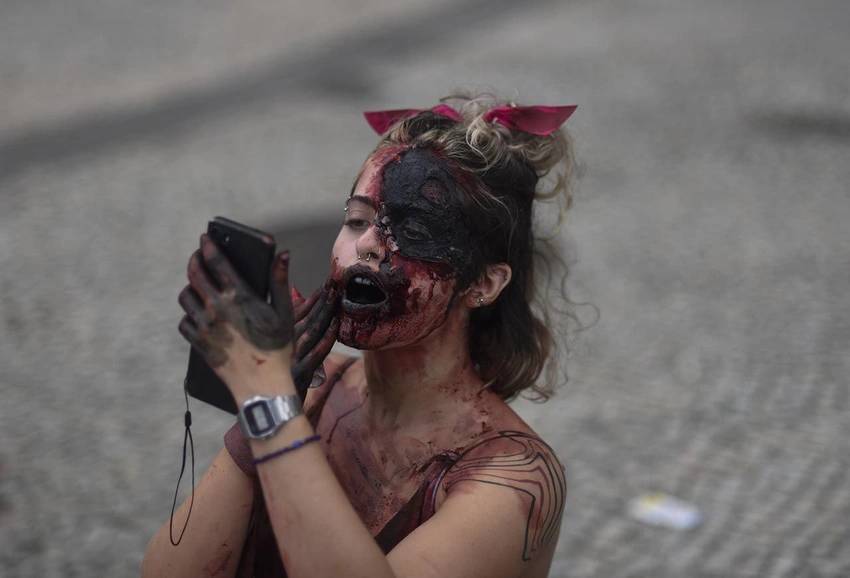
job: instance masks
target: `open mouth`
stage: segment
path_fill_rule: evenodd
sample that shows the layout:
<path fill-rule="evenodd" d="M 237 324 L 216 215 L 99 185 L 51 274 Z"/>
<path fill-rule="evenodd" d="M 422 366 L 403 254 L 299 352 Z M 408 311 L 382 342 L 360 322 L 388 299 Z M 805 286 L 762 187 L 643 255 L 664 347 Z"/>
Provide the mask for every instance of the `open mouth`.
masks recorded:
<path fill-rule="evenodd" d="M 374 274 L 366 271 L 356 271 L 349 275 L 344 287 L 344 292 L 342 298 L 342 305 L 345 310 L 349 312 L 366 311 L 379 307 L 387 301 L 387 294 Z"/>

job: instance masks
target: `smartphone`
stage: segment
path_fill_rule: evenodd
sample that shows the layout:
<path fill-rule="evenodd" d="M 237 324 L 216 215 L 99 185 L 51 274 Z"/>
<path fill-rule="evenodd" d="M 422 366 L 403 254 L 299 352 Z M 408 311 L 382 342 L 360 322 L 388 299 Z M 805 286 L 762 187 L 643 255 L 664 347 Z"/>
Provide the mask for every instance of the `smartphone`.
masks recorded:
<path fill-rule="evenodd" d="M 275 241 L 272 235 L 222 217 L 215 217 L 208 225 L 207 234 L 227 258 L 240 276 L 253 290 L 260 299 L 268 300 L 270 281 L 270 269 L 275 253 Z M 236 414 L 238 410 L 235 401 L 224 383 L 207 364 L 202 355 L 192 347 L 184 386 L 188 394 L 195 398 L 232 414 Z"/>

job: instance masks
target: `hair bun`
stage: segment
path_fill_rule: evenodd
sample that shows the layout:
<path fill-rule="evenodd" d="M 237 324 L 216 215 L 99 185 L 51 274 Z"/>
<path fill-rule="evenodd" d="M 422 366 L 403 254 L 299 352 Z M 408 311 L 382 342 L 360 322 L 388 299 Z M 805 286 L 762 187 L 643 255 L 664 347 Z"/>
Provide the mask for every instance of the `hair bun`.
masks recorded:
<path fill-rule="evenodd" d="M 496 173 L 503 173 L 505 169 L 516 168 L 519 163 L 531 167 L 537 178 L 531 184 L 536 199 L 552 199 L 562 195 L 564 211 L 571 203 L 571 193 L 569 185 L 574 169 L 573 151 L 570 139 L 564 128 L 560 128 L 545 135 L 537 134 L 511 128 L 499 122 L 493 122 L 493 112 L 515 104 L 502 102 L 491 95 L 468 96 L 464 95 L 455 95 L 442 100 L 454 102 L 464 118 L 466 125 L 466 139 L 470 146 L 480 154 L 484 163 L 483 172 L 488 173 L 493 169 L 499 167 Z M 568 117 L 575 108 L 565 106 L 561 116 Z"/>

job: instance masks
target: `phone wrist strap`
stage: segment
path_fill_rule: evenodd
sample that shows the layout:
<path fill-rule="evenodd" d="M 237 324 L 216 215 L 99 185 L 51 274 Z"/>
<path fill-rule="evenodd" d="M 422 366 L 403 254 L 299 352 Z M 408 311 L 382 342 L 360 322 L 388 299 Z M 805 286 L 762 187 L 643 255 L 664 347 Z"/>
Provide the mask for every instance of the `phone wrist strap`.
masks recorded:
<path fill-rule="evenodd" d="M 188 394 L 186 390 L 184 381 L 184 394 L 186 406 L 186 410 L 184 414 L 184 435 L 182 453 L 182 462 L 180 472 L 175 490 L 169 523 L 169 535 L 172 546 L 178 546 L 188 525 L 189 518 L 191 514 L 194 500 L 194 489 L 195 485 L 194 470 L 195 463 L 193 437 L 190 429 L 192 421 L 188 403 Z M 189 507 L 184 525 L 177 540 L 174 540 L 173 529 L 173 520 L 180 483 L 186 467 L 187 447 L 187 440 L 190 449 L 192 466 L 191 467 L 191 495 Z"/>

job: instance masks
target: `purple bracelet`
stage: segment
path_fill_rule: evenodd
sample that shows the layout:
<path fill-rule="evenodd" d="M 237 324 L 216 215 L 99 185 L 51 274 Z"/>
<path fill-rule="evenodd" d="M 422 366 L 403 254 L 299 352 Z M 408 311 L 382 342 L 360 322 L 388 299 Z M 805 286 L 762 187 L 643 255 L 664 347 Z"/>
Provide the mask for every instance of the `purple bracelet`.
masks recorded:
<path fill-rule="evenodd" d="M 255 466 L 295 450 L 309 443 L 317 441 L 321 439 L 320 435 L 316 434 L 305 438 L 296 440 L 289 445 L 253 460 Z"/>

